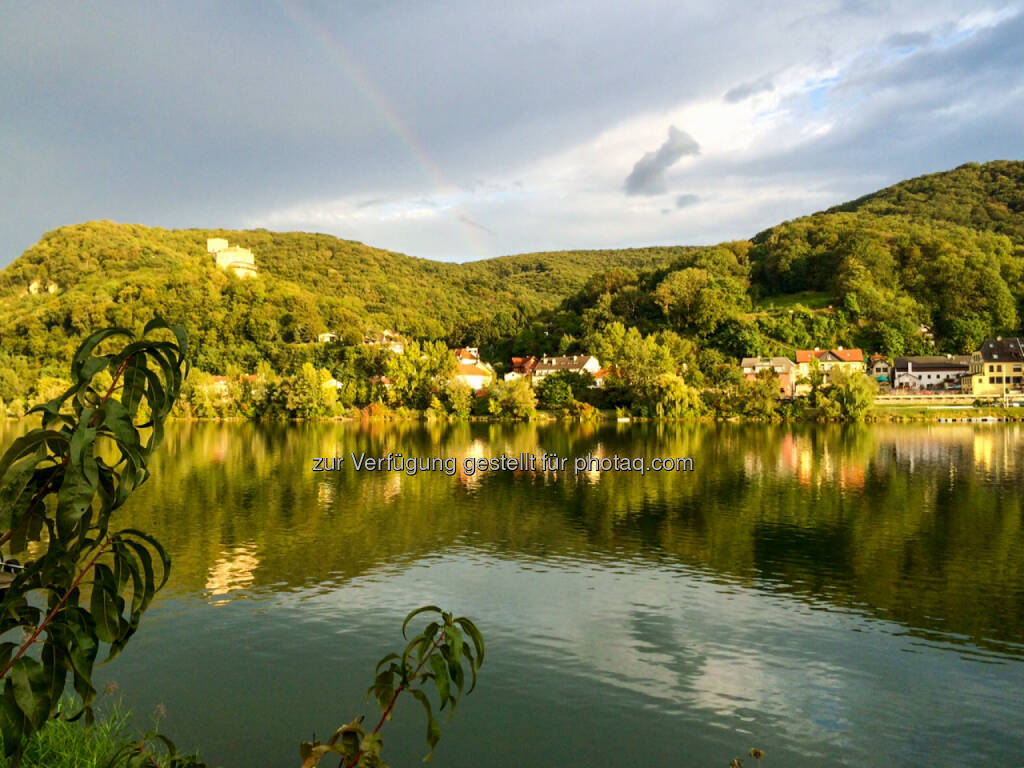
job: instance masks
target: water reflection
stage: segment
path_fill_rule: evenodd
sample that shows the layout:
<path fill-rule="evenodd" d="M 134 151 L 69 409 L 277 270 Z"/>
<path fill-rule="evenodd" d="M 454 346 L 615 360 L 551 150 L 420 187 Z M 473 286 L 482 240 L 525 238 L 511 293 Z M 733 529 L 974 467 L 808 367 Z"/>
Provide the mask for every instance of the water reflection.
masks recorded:
<path fill-rule="evenodd" d="M 289 665 L 297 680 L 333 664 L 352 666 L 351 695 L 363 696 L 365 675 L 404 608 L 435 594 L 480 619 L 494 640 L 492 679 L 517 683 L 468 708 L 456 755 L 447 752 L 445 765 L 599 762 L 616 751 L 613 734 L 599 733 L 603 716 L 628 724 L 640 763 L 678 765 L 674 733 L 704 762 L 725 761 L 752 736 L 791 763 L 994 762 L 1024 750 L 1018 689 L 1024 684 L 1024 526 L 1020 489 L 1024 468 L 1021 426 L 980 424 L 813 427 L 649 424 L 268 425 L 175 423 L 148 482 L 124 510 L 123 524 L 153 531 L 171 551 L 175 570 L 151 620 L 118 668 L 148 681 L 142 658 L 154 649 L 171 664 L 180 645 L 203 657 L 202 672 L 182 694 L 252 708 L 272 707 L 228 692 L 242 668 Z M 694 472 L 572 472 L 572 457 L 693 457 Z M 457 473 L 356 472 L 349 454 L 457 457 Z M 335 705 L 283 677 L 273 683 L 275 701 L 299 702 L 271 735 L 306 734 L 304 717 Z M 537 470 L 468 473 L 464 459 L 536 454 Z M 563 755 L 523 747 L 523 730 L 543 711 L 544 729 L 561 728 Z M 203 746 L 218 755 L 220 731 L 189 720 Z M 341 471 L 312 472 L 314 457 L 346 456 Z M 565 471 L 540 469 L 539 457 L 547 452 L 571 459 Z M 303 638 L 301 666 L 287 660 L 297 634 Z M 399 732 L 395 740 L 416 750 L 421 734 Z M 471 711 L 478 707 L 501 722 L 488 728 Z M 946 755 L 934 751 L 940 735 L 958 745 Z M 0 437 L 7 442 L 21 426 L 8 424 Z M 180 684 L 169 672 L 159 690 Z M 235 739 L 252 737 L 240 724 Z"/>

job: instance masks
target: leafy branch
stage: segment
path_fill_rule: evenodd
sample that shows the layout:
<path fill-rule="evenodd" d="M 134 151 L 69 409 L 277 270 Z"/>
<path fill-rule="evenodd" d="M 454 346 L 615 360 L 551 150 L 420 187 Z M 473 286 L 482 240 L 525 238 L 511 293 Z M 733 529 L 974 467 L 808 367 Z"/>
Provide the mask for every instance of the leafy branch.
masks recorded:
<path fill-rule="evenodd" d="M 403 638 L 411 621 L 420 614 L 437 614 L 437 619 L 430 621 L 419 634 L 409 639 L 402 654 L 390 653 L 377 662 L 375 682 L 368 688 L 367 695 L 373 695 L 382 712 L 375 728 L 368 734 L 362 725 L 363 715 L 341 727 L 322 745 L 319 741 L 301 742 L 302 768 L 314 768 L 329 754 L 341 755 L 340 768 L 354 768 L 361 764 L 367 768 L 388 768 L 381 760 L 382 740 L 379 734 L 385 723 L 390 720 L 399 696 L 406 690 L 423 706 L 427 720 L 426 740 L 429 751 L 423 761 L 430 761 L 441 734 L 428 691 L 432 680 L 439 702 L 438 711 L 449 705 L 449 717 L 453 714 L 465 686 L 467 668 L 470 676 L 469 694 L 474 689 L 485 652 L 484 640 L 476 625 L 467 617 L 456 617 L 435 605 L 419 607 L 408 615 L 402 625 Z"/>
<path fill-rule="evenodd" d="M 23 641 L 0 641 L 0 729 L 5 753 L 17 766 L 28 738 L 58 713 L 58 704 L 69 676 L 82 706 L 66 719 L 94 719 L 91 705 L 96 695 L 91 676 L 102 643 L 108 645 L 107 660 L 119 654 L 138 627 L 143 614 L 169 576 L 170 560 L 160 543 L 147 533 L 134 529 L 110 530 L 112 515 L 149 476 L 148 462 L 162 440 L 164 425 L 187 374 L 185 331 L 156 318 L 146 325 L 140 338 L 124 328 L 106 328 L 84 339 L 70 362 L 71 386 L 57 397 L 28 411 L 41 414 L 41 426 L 16 439 L 0 460 L 0 545 L 19 553 L 38 543 L 41 553 L 34 561 L 13 567 L 15 575 L 0 586 L 0 640 L 20 630 Z M 100 392 L 93 381 L 104 371 L 111 372 L 111 383 Z M 114 341 L 125 341 L 119 350 L 100 352 Z M 39 654 L 27 653 L 42 638 Z"/>

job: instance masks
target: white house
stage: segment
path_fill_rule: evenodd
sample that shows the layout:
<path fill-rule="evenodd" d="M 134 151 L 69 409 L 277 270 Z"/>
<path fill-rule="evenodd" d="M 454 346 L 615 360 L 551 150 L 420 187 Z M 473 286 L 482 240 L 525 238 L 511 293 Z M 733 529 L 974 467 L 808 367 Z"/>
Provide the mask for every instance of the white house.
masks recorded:
<path fill-rule="evenodd" d="M 455 380 L 467 385 L 474 391 L 479 391 L 491 385 L 495 375 L 493 369 L 489 364 L 476 361 L 467 361 L 459 360 L 454 376 Z"/>
<path fill-rule="evenodd" d="M 550 357 L 542 357 L 536 364 L 532 372 L 533 379 L 535 384 L 548 375 L 562 371 L 583 374 L 588 373 L 595 376 L 601 369 L 601 365 L 596 357 L 589 355 L 574 355 L 570 356 Z"/>
<path fill-rule="evenodd" d="M 894 362 L 893 371 L 894 387 L 898 389 L 943 389 L 959 387 L 961 377 L 969 372 L 971 357 L 964 355 L 947 355 L 940 356 L 897 357 Z"/>

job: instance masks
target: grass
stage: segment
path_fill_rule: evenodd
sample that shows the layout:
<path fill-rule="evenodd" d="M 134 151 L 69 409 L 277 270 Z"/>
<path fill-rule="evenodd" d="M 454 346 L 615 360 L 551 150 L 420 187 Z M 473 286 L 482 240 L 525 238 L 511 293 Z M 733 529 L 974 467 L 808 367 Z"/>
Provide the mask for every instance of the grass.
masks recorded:
<path fill-rule="evenodd" d="M 27 768 L 103 768 L 115 754 L 127 745 L 137 742 L 141 735 L 129 725 L 131 715 L 124 707 L 120 699 L 113 699 L 98 715 L 94 725 L 86 727 L 83 720 L 72 722 L 60 719 L 51 720 L 31 738 L 26 748 L 20 767 Z M 71 709 L 70 702 L 62 702 L 58 710 L 65 713 Z M 0 768 L 8 768 L 11 763 L 0 755 Z"/>
<path fill-rule="evenodd" d="M 119 701 L 115 701 L 110 709 L 90 727 L 86 727 L 82 721 L 51 720 L 29 741 L 21 764 L 22 768 L 51 768 L 57 766 L 64 768 L 97 768 L 104 765 L 120 748 L 134 740 L 128 723 L 129 714 L 121 705 Z M 7 768 L 9 762 L 0 756 L 0 767 Z M 62 703 L 61 710 L 66 711 L 69 707 Z"/>
<path fill-rule="evenodd" d="M 868 414 L 870 418 L 881 421 L 937 421 L 941 419 L 952 419 L 994 417 L 1016 421 L 1024 420 L 1024 408 L 1004 408 L 996 406 L 968 407 L 948 407 L 934 406 L 930 407 L 920 404 L 875 404 Z"/>

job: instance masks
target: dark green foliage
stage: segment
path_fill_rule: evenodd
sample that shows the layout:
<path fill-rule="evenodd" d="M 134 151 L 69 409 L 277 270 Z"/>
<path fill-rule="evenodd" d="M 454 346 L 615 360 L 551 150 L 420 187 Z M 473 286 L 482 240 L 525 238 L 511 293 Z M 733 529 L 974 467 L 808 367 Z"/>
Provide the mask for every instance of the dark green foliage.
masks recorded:
<path fill-rule="evenodd" d="M 20 370 L 53 375 L 91 328 L 117 325 L 138 331 L 154 315 L 172 318 L 186 329 L 192 342 L 191 362 L 200 370 L 223 375 L 230 363 L 251 374 L 262 359 L 281 372 L 293 373 L 307 362 L 330 368 L 325 356 L 338 356 L 338 349 L 359 343 L 367 330 L 392 328 L 413 339 L 448 339 L 452 345 L 484 346 L 515 335 L 539 312 L 554 308 L 563 298 L 580 288 L 599 265 L 649 269 L 669 264 L 683 249 L 674 248 L 519 255 L 462 264 L 431 262 L 324 235 L 265 231 L 171 230 L 100 221 L 54 229 L 0 273 L 0 371 Z M 217 268 L 206 251 L 206 239 L 219 236 L 254 250 L 259 277 L 244 281 Z M 28 380 L 0 375 L 0 397 L 6 402 L 27 395 Z M 329 330 L 339 335 L 339 345 L 316 345 L 316 335 Z M 37 280 L 43 292 L 31 296 L 28 288 Z M 54 295 L 45 292 L 50 282 L 58 288 Z"/>
<path fill-rule="evenodd" d="M 917 177 L 834 208 L 829 211 L 861 211 L 879 215 L 904 215 L 919 219 L 939 220 L 981 231 L 990 231 L 1005 235 L 1018 246 L 1024 245 L 1024 161 L 995 161 L 983 164 L 969 163 L 950 171 Z"/>
<path fill-rule="evenodd" d="M 476 685 L 477 676 L 485 655 L 484 639 L 473 621 L 465 617 L 458 617 L 430 604 L 414 610 L 408 614 L 402 625 L 402 633 L 407 643 L 402 653 L 393 652 L 386 655 L 377 663 L 375 680 L 366 693 L 378 703 L 382 714 L 374 730 L 368 734 L 362 724 L 365 717 L 360 716 L 340 728 L 322 745 L 319 741 L 301 742 L 300 749 L 303 768 L 314 768 L 328 755 L 341 755 L 341 766 L 352 768 L 360 764 L 368 768 L 387 768 L 380 755 L 383 744 L 379 733 L 386 721 L 390 720 L 400 695 L 407 690 L 424 709 L 427 721 L 426 737 L 428 752 L 423 761 L 429 761 L 442 733 L 428 692 L 436 690 L 438 712 L 447 706 L 450 718 L 464 692 L 470 694 Z M 420 633 L 409 639 L 405 633 L 413 618 L 425 614 L 435 614 Z"/>
<path fill-rule="evenodd" d="M 543 378 L 535 387 L 537 402 L 540 408 L 548 410 L 566 408 L 576 400 L 586 395 L 594 382 L 593 377 L 589 374 L 582 374 L 571 371 L 559 371 Z"/>
<path fill-rule="evenodd" d="M 164 425 L 187 373 L 187 343 L 182 329 L 151 318 L 139 337 L 122 328 L 109 328 L 86 337 L 71 358 L 68 388 L 29 412 L 41 414 L 42 425 L 14 441 L 0 460 L 0 543 L 9 543 L 14 551 L 24 551 L 30 543 L 43 543 L 42 552 L 7 584 L 0 607 L 0 655 L 3 692 L 0 701 L 0 726 L 5 754 L 17 764 L 28 738 L 56 714 L 69 677 L 82 708 L 76 715 L 92 721 L 92 671 L 102 645 L 107 645 L 107 660 L 117 655 L 136 631 L 144 612 L 169 575 L 170 561 L 161 545 L 145 532 L 129 529 L 110 531 L 112 515 L 149 476 L 148 461 L 162 440 Z M 24 654 L 38 638 L 43 644 L 38 656 Z M 15 632 L 27 633 L 28 640 L 10 640 Z"/>

